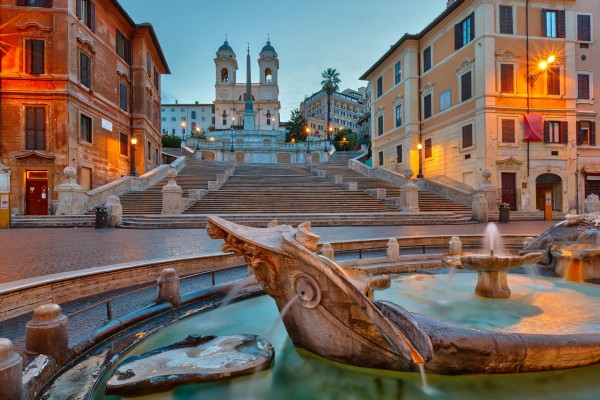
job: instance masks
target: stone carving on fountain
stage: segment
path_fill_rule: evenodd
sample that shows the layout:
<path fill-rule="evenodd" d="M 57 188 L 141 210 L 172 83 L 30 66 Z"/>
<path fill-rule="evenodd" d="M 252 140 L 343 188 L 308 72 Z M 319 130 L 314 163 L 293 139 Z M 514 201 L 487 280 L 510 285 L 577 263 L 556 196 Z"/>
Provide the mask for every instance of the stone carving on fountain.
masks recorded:
<path fill-rule="evenodd" d="M 358 283 L 334 262 L 314 253 L 320 237 L 310 232 L 310 223 L 301 224 L 297 229 L 284 225 L 268 228 L 252 228 L 235 224 L 218 217 L 209 217 L 207 231 L 213 239 L 224 239 L 223 251 L 232 250 L 243 255 L 267 294 L 273 297 L 280 311 L 289 306 L 288 312 L 283 316 L 283 322 L 294 345 L 331 360 L 357 366 L 406 371 L 415 371 L 418 364 L 423 364 L 426 371 L 445 374 L 474 373 L 509 373 L 553 370 L 600 363 L 600 334 L 550 335 L 518 333 L 502 333 L 468 328 L 407 311 L 399 305 L 390 302 L 373 300 L 373 288 L 384 286 L 381 279 L 367 279 Z"/>

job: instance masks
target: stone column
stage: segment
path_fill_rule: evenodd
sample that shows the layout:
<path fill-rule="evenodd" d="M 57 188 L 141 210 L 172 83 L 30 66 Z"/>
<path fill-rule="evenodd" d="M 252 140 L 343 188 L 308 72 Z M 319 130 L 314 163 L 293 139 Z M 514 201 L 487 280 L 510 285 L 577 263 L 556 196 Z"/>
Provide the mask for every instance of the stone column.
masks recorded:
<path fill-rule="evenodd" d="M 12 341 L 4 338 L 0 338 L 0 399 L 20 400 L 22 397 L 22 359 L 20 355 L 14 352 Z"/>
<path fill-rule="evenodd" d="M 158 301 L 162 301 L 170 303 L 174 306 L 178 306 L 181 300 L 180 297 L 180 279 L 177 275 L 175 269 L 171 268 L 167 268 L 162 270 L 157 282 L 158 284 Z"/>
<path fill-rule="evenodd" d="M 472 219 L 479 222 L 488 223 L 488 202 L 485 197 L 483 193 L 477 193 L 474 197 L 472 208 Z"/>
<path fill-rule="evenodd" d="M 105 205 L 107 210 L 108 218 L 108 227 L 116 227 L 122 223 L 122 206 L 120 202 L 120 197 L 114 195 L 109 196 Z"/>
<path fill-rule="evenodd" d="M 394 238 L 390 238 L 387 244 L 386 253 L 388 260 L 392 262 L 395 262 L 400 260 L 400 247 L 396 239 Z"/>
<path fill-rule="evenodd" d="M 419 189 L 413 182 L 411 178 L 414 174 L 413 170 L 408 169 L 404 171 L 405 178 L 407 178 L 407 182 L 400 187 L 399 207 L 400 211 L 409 212 L 419 212 L 418 199 L 418 193 Z"/>
<path fill-rule="evenodd" d="M 586 214 L 591 213 L 600 212 L 600 200 L 598 195 L 594 194 L 590 194 L 586 199 L 585 204 L 584 211 Z"/>
<path fill-rule="evenodd" d="M 330 243 L 324 243 L 322 246 L 321 250 L 321 254 L 325 257 L 333 261 L 335 256 L 333 247 L 332 246 Z"/>
<path fill-rule="evenodd" d="M 64 169 L 63 172 L 65 176 L 65 182 L 59 185 L 56 190 L 58 197 L 58 203 L 56 215 L 80 215 L 85 213 L 85 206 L 86 194 L 76 180 L 77 172 L 75 168 L 69 166 Z"/>
<path fill-rule="evenodd" d="M 486 200 L 488 204 L 488 209 L 498 209 L 498 190 L 496 186 L 492 185 L 490 178 L 492 174 L 489 170 L 483 170 L 482 174 L 484 181 L 479 187 L 476 192 L 478 194 L 482 194 Z"/>
<path fill-rule="evenodd" d="M 175 179 L 177 175 L 177 172 L 175 168 L 170 165 L 167 174 L 169 180 L 167 184 L 162 188 L 162 214 L 181 214 L 183 211 L 183 204 L 182 195 L 183 191 L 181 187 L 177 184 Z"/>
<path fill-rule="evenodd" d="M 60 366 L 64 365 L 68 360 L 69 355 L 68 344 L 68 320 L 66 316 L 62 314 L 61 307 L 56 304 L 47 304 L 38 307 L 34 310 L 32 320 L 26 324 L 26 352 L 34 354 L 44 354 L 54 358 Z"/>
<path fill-rule="evenodd" d="M 449 242 L 449 254 L 452 255 L 458 255 L 462 253 L 462 243 L 459 237 L 457 236 L 452 236 L 450 241 Z"/>

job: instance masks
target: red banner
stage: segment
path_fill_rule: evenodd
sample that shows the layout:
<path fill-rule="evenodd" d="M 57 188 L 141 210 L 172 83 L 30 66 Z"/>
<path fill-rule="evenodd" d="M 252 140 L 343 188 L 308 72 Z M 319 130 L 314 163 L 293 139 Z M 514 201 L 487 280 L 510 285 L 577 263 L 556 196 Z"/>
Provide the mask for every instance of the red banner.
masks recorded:
<path fill-rule="evenodd" d="M 543 118 L 541 114 L 524 114 L 525 126 L 524 141 L 536 142 L 537 141 L 543 141 Z"/>

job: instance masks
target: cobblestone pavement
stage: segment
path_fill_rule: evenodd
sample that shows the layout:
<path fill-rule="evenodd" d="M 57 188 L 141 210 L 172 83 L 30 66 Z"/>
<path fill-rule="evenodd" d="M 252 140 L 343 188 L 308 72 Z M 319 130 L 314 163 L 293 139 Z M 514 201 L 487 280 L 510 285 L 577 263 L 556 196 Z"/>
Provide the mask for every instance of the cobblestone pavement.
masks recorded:
<path fill-rule="evenodd" d="M 221 252 L 222 240 L 211 240 L 204 229 L 154 229 L 150 230 L 73 228 L 22 228 L 0 230 L 0 283 L 95 267 L 160 258 L 195 256 Z M 317 227 L 312 230 L 321 236 L 321 242 L 330 242 L 367 238 L 383 238 L 395 236 L 411 236 L 465 234 L 482 234 L 486 224 L 469 224 L 467 225 L 403 226 L 389 226 Z M 556 222 L 550 221 L 516 221 L 497 225 L 502 234 L 529 234 L 535 237 Z"/>

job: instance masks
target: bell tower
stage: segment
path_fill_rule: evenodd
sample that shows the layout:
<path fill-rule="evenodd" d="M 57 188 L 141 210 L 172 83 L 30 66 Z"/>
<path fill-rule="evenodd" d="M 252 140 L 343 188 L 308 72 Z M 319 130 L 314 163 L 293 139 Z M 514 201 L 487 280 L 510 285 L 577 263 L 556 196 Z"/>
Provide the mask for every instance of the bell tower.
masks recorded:
<path fill-rule="evenodd" d="M 215 61 L 215 101 L 235 101 L 236 72 L 238 67 L 236 56 L 233 50 L 229 45 L 226 39 L 222 46 L 217 50 Z"/>

